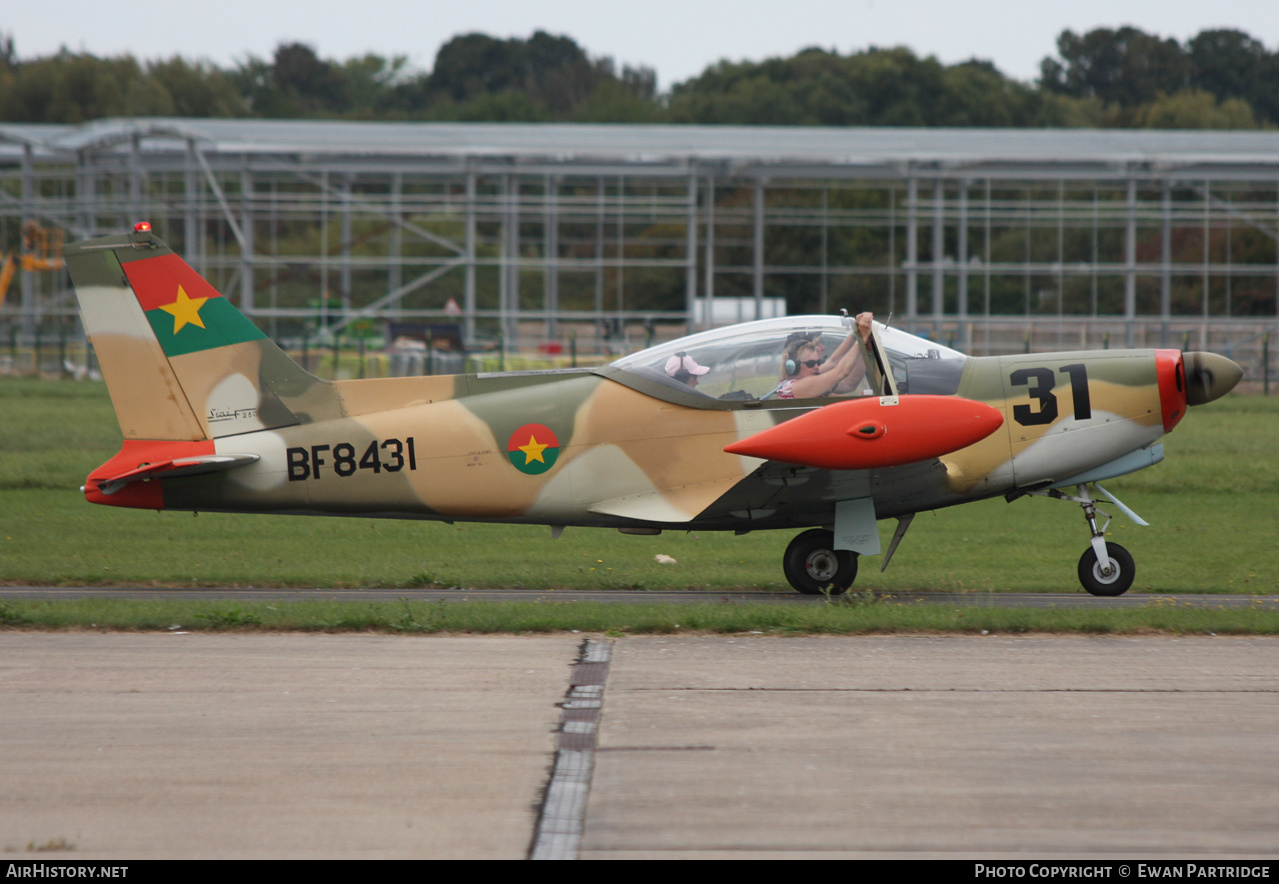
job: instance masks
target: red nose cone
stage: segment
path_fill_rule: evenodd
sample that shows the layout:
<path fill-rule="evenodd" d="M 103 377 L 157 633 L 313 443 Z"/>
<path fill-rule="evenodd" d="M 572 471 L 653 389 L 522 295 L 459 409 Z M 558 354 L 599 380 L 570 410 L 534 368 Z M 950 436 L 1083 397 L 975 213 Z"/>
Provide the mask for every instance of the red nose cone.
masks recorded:
<path fill-rule="evenodd" d="M 924 395 L 906 395 L 896 401 L 874 397 L 839 402 L 824 406 L 726 447 L 729 453 L 828 469 L 868 469 L 894 466 L 929 459 L 969 446 L 989 436 L 1004 423 L 1002 412 L 991 406 L 964 398 Z"/>
<path fill-rule="evenodd" d="M 1184 416 L 1187 408 L 1187 387 L 1184 361 L 1181 351 L 1169 349 L 1158 349 L 1155 356 L 1162 415 L 1162 422 L 1165 433 L 1170 432 Z"/>

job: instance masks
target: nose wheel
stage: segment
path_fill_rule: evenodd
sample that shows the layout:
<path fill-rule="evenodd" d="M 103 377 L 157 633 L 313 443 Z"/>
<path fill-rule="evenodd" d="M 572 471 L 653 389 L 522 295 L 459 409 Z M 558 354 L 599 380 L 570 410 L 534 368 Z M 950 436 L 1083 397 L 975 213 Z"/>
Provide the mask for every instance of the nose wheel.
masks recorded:
<path fill-rule="evenodd" d="M 1123 546 L 1105 541 L 1105 531 L 1112 517 L 1102 511 L 1106 521 L 1098 528 L 1096 504 L 1086 484 L 1077 485 L 1077 494 L 1072 496 L 1056 489 L 1032 493 L 1075 502 L 1082 506 L 1091 534 L 1091 545 L 1080 558 L 1077 570 L 1078 579 L 1085 590 L 1094 596 L 1111 597 L 1122 595 L 1132 586 L 1135 578 L 1135 564 L 1132 556 Z M 1146 522 L 1098 485 L 1099 489 L 1127 516 L 1135 523 L 1144 526 Z"/>
<path fill-rule="evenodd" d="M 784 574 L 792 587 L 802 594 L 816 595 L 826 590 L 833 594 L 842 594 L 851 586 L 856 577 L 858 564 L 857 555 L 851 551 L 835 549 L 833 532 L 823 529 L 811 529 L 795 537 L 788 546 L 783 559 Z"/>
<path fill-rule="evenodd" d="M 1109 567 L 1102 566 L 1095 551 L 1091 548 L 1085 551 L 1078 564 L 1078 577 L 1085 590 L 1094 596 L 1111 597 L 1121 595 L 1131 587 L 1135 577 L 1135 565 L 1131 554 L 1123 547 L 1115 543 L 1106 543 Z"/>

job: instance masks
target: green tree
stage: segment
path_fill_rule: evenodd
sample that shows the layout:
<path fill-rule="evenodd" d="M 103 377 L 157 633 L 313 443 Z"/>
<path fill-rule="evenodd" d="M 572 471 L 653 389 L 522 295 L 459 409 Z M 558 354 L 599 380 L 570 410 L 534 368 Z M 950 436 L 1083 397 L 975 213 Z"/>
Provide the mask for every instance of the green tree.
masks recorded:
<path fill-rule="evenodd" d="M 635 87 L 627 84 L 625 80 L 606 79 L 600 81 L 585 100 L 575 108 L 571 116 L 573 122 L 592 123 L 651 123 L 662 122 L 665 118 L 664 109 L 652 97 L 644 98 Z"/>
<path fill-rule="evenodd" d="M 319 58 L 312 46 L 299 43 L 282 43 L 277 46 L 270 64 L 251 55 L 231 76 L 254 116 L 273 118 L 321 117 L 341 115 L 350 109 L 347 79 L 342 66 Z"/>
<path fill-rule="evenodd" d="M 345 82 L 348 102 L 346 112 L 364 118 L 376 118 L 386 108 L 391 91 L 396 84 L 410 79 L 407 57 L 402 55 L 395 56 L 389 59 L 370 53 L 363 56 L 350 58 L 341 64 L 342 78 Z"/>
<path fill-rule="evenodd" d="M 991 63 L 975 60 L 947 67 L 933 57 L 919 58 L 905 46 L 888 49 L 872 49 L 846 56 L 820 49 L 807 49 L 790 58 L 774 58 L 761 62 L 718 62 L 697 77 L 673 87 L 669 108 L 671 121 L 692 123 L 932 126 L 943 125 L 984 126 L 1039 125 L 1046 107 L 1031 88 L 1005 77 Z"/>
<path fill-rule="evenodd" d="M 297 117 L 485 121 L 662 122 L 754 125 L 1035 127 L 1040 126 L 1113 126 L 1247 128 L 1279 122 L 1279 56 L 1239 29 L 1207 29 L 1184 45 L 1131 27 L 1060 33 L 1056 56 L 1043 58 L 1039 83 L 1033 86 L 1008 78 L 989 62 L 976 59 L 948 66 L 903 47 L 872 48 L 846 55 L 818 48 L 761 61 L 719 62 L 660 96 L 652 68 L 624 66 L 619 73 L 611 57 L 592 57 L 570 37 L 537 31 L 528 38 L 499 39 L 480 33 L 460 34 L 441 46 L 431 73 L 412 71 L 403 55 L 389 58 L 370 53 L 339 62 L 320 58 L 313 47 L 297 42 L 280 42 L 269 61 L 250 56 L 230 70 L 177 57 L 141 64 L 131 56 L 104 58 L 62 51 L 46 58 L 19 59 L 11 36 L 0 33 L 0 119 L 17 122 L 76 123 L 107 116 L 138 115 Z"/>
<path fill-rule="evenodd" d="M 1188 81 L 1188 64 L 1179 44 L 1175 39 L 1163 39 L 1129 26 L 1117 29 L 1097 28 L 1081 36 L 1069 30 L 1063 31 L 1057 39 L 1058 58 L 1047 57 L 1041 63 L 1041 84 L 1043 88 L 1076 98 L 1096 98 L 1125 107 L 1133 107 L 1153 101 L 1160 93 L 1171 94 L 1181 90 Z"/>
<path fill-rule="evenodd" d="M 1161 95 L 1154 101 L 1137 109 L 1133 123 L 1140 128 L 1171 129 L 1256 129 L 1257 124 L 1250 106 L 1241 98 L 1229 98 L 1220 102 L 1206 90 L 1182 90 L 1174 95 Z"/>
<path fill-rule="evenodd" d="M 1250 95 L 1256 87 L 1256 80 L 1262 73 L 1268 53 L 1260 42 L 1241 31 L 1229 29 L 1204 30 L 1189 40 L 1186 46 L 1189 66 L 1189 80 L 1192 87 L 1209 92 L 1219 100 Z"/>
<path fill-rule="evenodd" d="M 974 60 L 945 68 L 942 75 L 944 99 L 939 110 L 941 115 L 936 124 L 950 126 L 1005 127 L 1027 127 L 1046 123 L 1044 103 L 1033 89 L 1005 76 L 989 61 Z"/>
<path fill-rule="evenodd" d="M 438 121 L 481 122 L 548 122 L 552 120 L 551 112 L 544 104 L 531 98 L 523 92 L 511 89 L 500 92 L 482 93 L 467 101 L 457 102 L 447 99 L 434 103 L 426 113 L 426 118 Z"/>
<path fill-rule="evenodd" d="M 308 116 L 318 113 L 340 113 L 348 108 L 347 82 L 341 67 L 332 62 L 321 60 L 311 46 L 299 43 L 281 44 L 276 48 L 272 68 L 272 79 L 286 105 L 294 108 L 293 116 Z"/>
<path fill-rule="evenodd" d="M 173 101 L 164 86 L 146 77 L 142 68 L 131 55 L 105 60 L 88 54 L 73 54 L 64 50 L 55 56 L 20 62 L 5 68 L 5 75 L 0 81 L 0 119 L 16 122 L 78 123 L 111 116 L 172 115 L 174 111 Z"/>
<path fill-rule="evenodd" d="M 177 55 L 168 60 L 153 63 L 147 66 L 147 76 L 169 95 L 173 114 L 184 117 L 207 118 L 248 116 L 248 106 L 230 78 L 218 68 L 202 63 L 190 63 Z"/>
<path fill-rule="evenodd" d="M 440 48 L 430 75 L 402 77 L 388 88 L 382 107 L 388 112 L 412 118 L 505 121 L 562 120 L 635 121 L 652 119 L 661 112 L 656 93 L 656 78 L 653 69 L 625 67 L 619 77 L 611 58 L 592 59 L 573 39 L 537 31 L 528 39 L 515 38 L 502 40 L 478 32 L 456 36 Z"/>
<path fill-rule="evenodd" d="M 1242 31 L 1230 29 L 1211 29 L 1200 32 L 1187 43 L 1190 86 L 1196 89 L 1208 91 L 1221 103 L 1233 98 L 1246 100 L 1259 115 L 1271 122 L 1279 122 L 1279 99 L 1275 91 L 1276 77 L 1279 73 L 1279 55 L 1267 51 L 1263 44 Z"/>
<path fill-rule="evenodd" d="M 531 105 L 542 104 L 555 116 L 566 114 L 588 97 L 594 86 L 599 73 L 586 54 L 571 38 L 553 36 L 539 30 L 527 41 L 516 38 L 502 40 L 476 33 L 455 37 L 439 49 L 431 76 L 431 87 L 460 106 L 481 97 L 510 92 L 524 94 Z"/>

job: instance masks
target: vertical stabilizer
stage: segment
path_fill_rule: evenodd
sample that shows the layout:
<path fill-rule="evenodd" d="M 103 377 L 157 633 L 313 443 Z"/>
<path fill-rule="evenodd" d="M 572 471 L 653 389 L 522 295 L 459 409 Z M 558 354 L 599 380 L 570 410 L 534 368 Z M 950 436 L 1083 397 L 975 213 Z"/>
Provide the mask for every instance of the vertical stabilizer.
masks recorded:
<path fill-rule="evenodd" d="M 296 364 L 201 276 L 148 231 L 73 244 L 65 252 L 86 331 L 94 345 L 125 439 L 202 440 L 292 425 L 341 410 L 331 384 L 315 378 Z"/>

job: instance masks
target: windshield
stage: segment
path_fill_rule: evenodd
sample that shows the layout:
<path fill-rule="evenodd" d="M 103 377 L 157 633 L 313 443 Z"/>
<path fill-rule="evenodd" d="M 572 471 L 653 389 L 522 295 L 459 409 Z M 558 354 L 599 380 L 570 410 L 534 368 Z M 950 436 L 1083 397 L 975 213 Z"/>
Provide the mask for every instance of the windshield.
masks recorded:
<path fill-rule="evenodd" d="M 868 374 L 862 343 L 850 318 L 831 316 L 800 316 L 757 321 L 708 331 L 656 346 L 613 362 L 612 368 L 722 400 L 750 400 L 865 396 L 878 393 L 874 374 Z M 921 360 L 947 361 L 957 369 L 962 368 L 963 355 L 946 347 L 876 324 L 900 387 L 909 372 L 909 363 Z M 943 372 L 958 384 L 957 370 Z M 942 392 L 929 389 L 915 392 Z M 914 372 L 922 377 L 930 372 Z"/>

